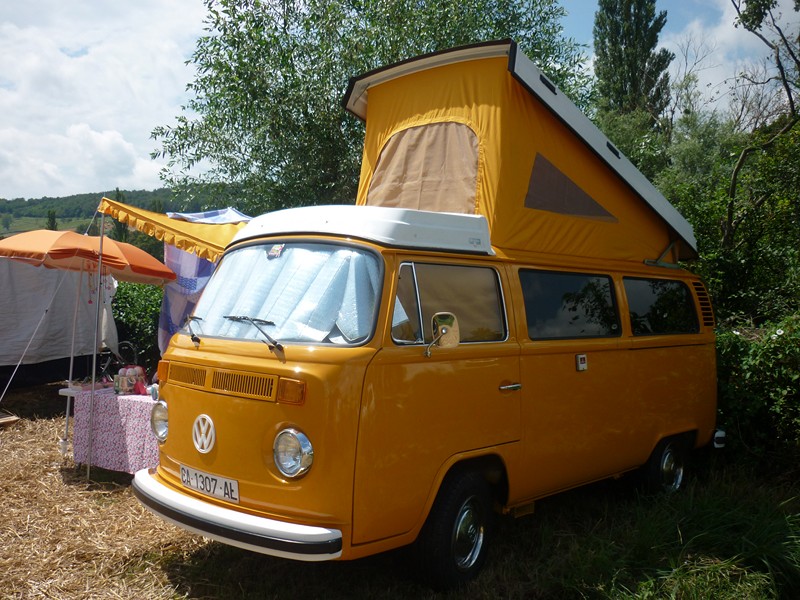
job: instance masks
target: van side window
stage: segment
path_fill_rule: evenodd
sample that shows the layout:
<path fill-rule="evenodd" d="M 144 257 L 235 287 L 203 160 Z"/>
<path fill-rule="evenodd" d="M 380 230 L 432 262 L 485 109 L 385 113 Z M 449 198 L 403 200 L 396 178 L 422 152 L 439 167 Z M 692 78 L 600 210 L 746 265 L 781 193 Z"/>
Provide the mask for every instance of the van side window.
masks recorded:
<path fill-rule="evenodd" d="M 684 282 L 673 280 L 631 278 L 625 277 L 623 281 L 629 308 L 632 331 L 634 335 L 686 334 L 699 332 L 698 320 L 690 291 Z"/>
<path fill-rule="evenodd" d="M 496 271 L 491 268 L 454 265 L 415 263 L 402 265 L 393 317 L 392 338 L 399 343 L 428 343 L 432 341 L 431 322 L 432 316 L 438 312 L 450 312 L 458 318 L 462 342 L 503 341 L 507 336 L 506 322 L 500 286 Z M 421 316 L 422 335 L 419 336 L 419 318 L 415 321 L 412 314 Z"/>
<path fill-rule="evenodd" d="M 543 271 L 522 269 L 519 274 L 525 306 L 529 339 L 557 339 L 618 336 L 620 332 L 618 313 L 615 302 L 610 276 Z"/>
<path fill-rule="evenodd" d="M 395 342 L 406 344 L 411 343 L 422 343 L 422 337 L 415 277 L 413 264 L 402 264 L 399 273 L 392 324 L 392 337 Z"/>

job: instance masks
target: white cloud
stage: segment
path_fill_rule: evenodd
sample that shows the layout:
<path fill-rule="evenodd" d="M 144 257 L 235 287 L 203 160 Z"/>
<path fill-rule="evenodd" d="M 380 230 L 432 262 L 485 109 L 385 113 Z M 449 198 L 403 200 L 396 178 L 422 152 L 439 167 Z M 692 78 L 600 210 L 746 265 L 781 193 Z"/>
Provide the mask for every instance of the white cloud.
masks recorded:
<path fill-rule="evenodd" d="M 161 185 L 158 176 L 160 165 L 148 157 L 157 144 L 148 137 L 155 126 L 173 122 L 186 101 L 185 88 L 195 73 L 185 64 L 202 32 L 205 9 L 202 0 L 141 0 L 137 2 L 34 0 L 26 3 L 4 3 L 0 8 L 0 198 L 55 196 L 122 188 L 152 189 Z"/>
<path fill-rule="evenodd" d="M 656 11 L 667 10 L 667 22 L 660 36 L 660 44 L 675 53 L 677 57 L 672 66 L 674 72 L 681 57 L 679 47 L 691 38 L 695 43 L 702 43 L 712 52 L 704 63 L 703 70 L 699 72 L 700 88 L 709 96 L 716 94 L 724 105 L 726 92 L 729 86 L 746 65 L 756 64 L 769 55 L 769 50 L 757 37 L 741 28 L 734 27 L 736 15 L 730 0 L 656 0 Z M 592 29 L 598 2 L 583 0 L 562 0 L 562 4 L 569 13 L 564 22 L 566 35 L 575 37 L 578 41 L 592 45 Z M 778 12 L 797 21 L 798 15 L 793 10 L 793 0 L 778 0 Z"/>
<path fill-rule="evenodd" d="M 80 187 L 65 194 L 107 190 L 115 187 L 149 189 L 158 186 L 158 165 L 149 160 L 145 161 L 138 155 L 136 147 L 125 139 L 122 133 L 112 130 L 96 131 L 84 122 L 67 127 L 65 132 L 44 132 L 34 135 L 30 132 L 17 129 L 5 129 L 0 132 L 0 172 L 3 178 L 2 185 L 8 189 L 30 189 L 31 185 L 40 186 L 44 191 L 41 195 L 59 196 L 64 194 L 45 191 L 52 189 L 72 189 L 73 185 L 85 186 L 88 181 L 93 187 Z M 27 195 L 8 194 L 6 198 L 31 197 Z"/>
<path fill-rule="evenodd" d="M 684 0 L 680 3 L 668 2 L 668 24 L 660 39 L 661 43 L 676 54 L 677 59 L 673 64 L 673 70 L 681 58 L 679 47 L 690 39 L 695 43 L 701 43 L 711 52 L 703 64 L 703 69 L 698 72 L 700 87 L 708 95 L 716 95 L 724 105 L 727 91 L 744 68 L 771 56 L 767 46 L 753 34 L 740 27 L 734 27 L 736 13 L 730 0 Z M 792 9 L 792 0 L 778 0 L 778 12 L 788 16 L 797 14 Z M 670 21 L 681 23 L 680 27 L 670 27 Z"/>
<path fill-rule="evenodd" d="M 195 77 L 191 67 L 185 64 L 203 30 L 204 0 L 139 0 L 132 2 L 97 0 L 30 0 L 0 2 L 0 198 L 56 196 L 121 188 L 151 189 L 159 186 L 159 163 L 148 158 L 157 145 L 149 136 L 154 127 L 172 123 L 187 100 L 184 87 Z M 701 76 L 701 84 L 724 89 L 724 82 L 735 75 L 744 63 L 768 54 L 754 35 L 733 27 L 734 13 L 729 0 L 658 0 L 656 8 L 668 10 L 668 22 L 660 41 L 674 51 L 688 33 L 716 49 Z M 562 0 L 570 13 L 565 33 L 589 44 L 596 3 L 582 0 Z M 785 15 L 792 15 L 792 0 L 778 0 Z"/>

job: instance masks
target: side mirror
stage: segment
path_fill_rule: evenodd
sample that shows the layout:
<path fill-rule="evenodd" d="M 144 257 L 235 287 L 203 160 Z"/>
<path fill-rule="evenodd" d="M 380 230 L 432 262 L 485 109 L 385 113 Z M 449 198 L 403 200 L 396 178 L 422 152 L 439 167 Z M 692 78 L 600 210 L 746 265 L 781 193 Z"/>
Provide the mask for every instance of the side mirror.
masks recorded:
<path fill-rule="evenodd" d="M 433 341 L 427 345 L 424 355 L 427 357 L 431 357 L 431 348 L 435 345 L 444 348 L 451 348 L 457 346 L 460 342 L 460 333 L 458 321 L 454 314 L 446 312 L 440 312 L 433 315 L 432 320 L 432 325 Z"/>

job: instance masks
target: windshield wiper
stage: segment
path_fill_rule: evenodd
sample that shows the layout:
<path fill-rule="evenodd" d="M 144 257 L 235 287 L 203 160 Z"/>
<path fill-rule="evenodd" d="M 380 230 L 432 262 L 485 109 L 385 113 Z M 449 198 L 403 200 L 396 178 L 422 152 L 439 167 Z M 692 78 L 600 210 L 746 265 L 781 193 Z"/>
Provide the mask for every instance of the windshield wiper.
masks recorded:
<path fill-rule="evenodd" d="M 185 320 L 185 324 L 190 334 L 190 340 L 194 343 L 195 347 L 199 347 L 200 341 L 201 341 L 192 328 L 192 321 L 202 321 L 202 318 L 194 315 L 188 315 Z"/>
<path fill-rule="evenodd" d="M 265 340 L 261 340 L 268 346 L 271 351 L 275 349 L 282 351 L 284 350 L 283 345 L 262 329 L 260 325 L 269 325 L 273 326 L 276 324 L 272 321 L 251 317 L 244 315 L 224 315 L 224 318 L 237 322 L 249 322 L 264 336 Z"/>

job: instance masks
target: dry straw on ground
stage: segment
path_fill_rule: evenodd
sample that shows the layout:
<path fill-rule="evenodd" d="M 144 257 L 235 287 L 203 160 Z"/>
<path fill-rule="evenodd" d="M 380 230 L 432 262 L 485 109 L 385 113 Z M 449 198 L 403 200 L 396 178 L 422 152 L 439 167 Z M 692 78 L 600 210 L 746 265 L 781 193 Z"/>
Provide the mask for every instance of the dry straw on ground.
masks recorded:
<path fill-rule="evenodd" d="M 430 592 L 400 576 L 393 560 L 378 556 L 345 563 L 308 563 L 277 559 L 212 542 L 171 525 L 150 514 L 135 500 L 130 487 L 131 476 L 92 468 L 90 481 L 84 468 L 73 464 L 71 448 L 65 458 L 59 453 L 58 442 L 65 428 L 64 399 L 58 396 L 58 385 L 16 391 L 0 402 L 0 409 L 19 415 L 22 419 L 0 431 L 0 598 L 19 599 L 194 599 L 327 597 L 331 600 L 359 598 L 430 598 Z"/>
<path fill-rule="evenodd" d="M 64 429 L 63 401 L 52 386 L 8 393 L 0 408 L 24 418 L 0 429 L 0 593 L 3 598 L 176 598 L 176 588 L 165 571 L 162 558 L 165 553 L 176 556 L 195 551 L 206 542 L 165 523 L 145 511 L 132 495 L 127 477 L 92 472 L 93 481 L 87 480 L 85 469 L 76 468 L 69 453 L 63 458 L 58 449 L 58 440 Z M 60 409 L 60 415 L 47 414 Z"/>

